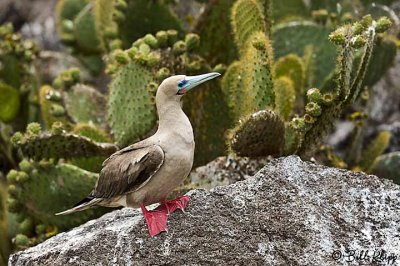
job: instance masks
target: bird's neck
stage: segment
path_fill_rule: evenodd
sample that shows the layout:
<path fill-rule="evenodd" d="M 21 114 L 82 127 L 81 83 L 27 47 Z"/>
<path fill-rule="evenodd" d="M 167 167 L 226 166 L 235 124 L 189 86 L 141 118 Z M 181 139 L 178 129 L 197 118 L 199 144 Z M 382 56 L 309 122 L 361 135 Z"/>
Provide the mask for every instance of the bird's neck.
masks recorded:
<path fill-rule="evenodd" d="M 192 127 L 188 118 L 181 108 L 181 101 L 165 101 L 163 102 L 157 102 L 157 110 L 159 118 L 159 122 L 158 131 L 159 133 L 166 132 L 175 132 L 179 134 L 192 134 Z"/>

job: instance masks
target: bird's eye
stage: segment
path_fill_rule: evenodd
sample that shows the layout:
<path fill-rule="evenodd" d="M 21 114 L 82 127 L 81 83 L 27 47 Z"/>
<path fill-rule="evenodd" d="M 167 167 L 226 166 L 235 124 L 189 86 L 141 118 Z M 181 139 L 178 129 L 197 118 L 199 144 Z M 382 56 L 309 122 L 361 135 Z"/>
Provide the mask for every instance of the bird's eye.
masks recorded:
<path fill-rule="evenodd" d="M 188 81 L 187 80 L 183 80 L 178 83 L 178 87 L 181 88 L 186 84 L 187 84 Z"/>

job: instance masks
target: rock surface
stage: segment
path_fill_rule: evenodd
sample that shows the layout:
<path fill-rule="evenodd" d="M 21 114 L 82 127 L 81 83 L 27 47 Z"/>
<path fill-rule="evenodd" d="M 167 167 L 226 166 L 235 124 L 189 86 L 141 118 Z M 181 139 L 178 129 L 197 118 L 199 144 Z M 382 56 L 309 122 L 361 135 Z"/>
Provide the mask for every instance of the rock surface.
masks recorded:
<path fill-rule="evenodd" d="M 205 165 L 198 167 L 189 174 L 190 184 L 197 188 L 203 188 L 208 190 L 217 186 L 225 186 L 240 181 L 244 180 L 255 174 L 269 162 L 268 158 L 251 159 L 246 157 L 242 157 L 236 158 L 232 156 L 222 156 Z"/>
<path fill-rule="evenodd" d="M 188 192 L 192 199 L 186 213 L 176 212 L 169 216 L 169 231 L 153 238 L 148 237 L 146 225 L 139 211 L 127 208 L 109 213 L 98 219 L 89 222 L 68 232 L 59 234 L 39 245 L 13 255 L 9 261 L 9 265 L 244 265 L 342 265 L 347 260 L 354 260 L 353 265 L 400 265 L 400 187 L 387 180 L 382 180 L 373 176 L 325 167 L 304 162 L 294 156 L 274 160 L 258 172 L 255 176 L 228 186 L 214 188 L 209 192 L 200 189 Z M 346 248 L 359 252 L 363 250 L 368 251 L 372 261 L 372 252 L 383 250 L 393 257 L 384 257 L 384 264 L 353 258 L 346 252 Z M 332 257 L 341 255 L 341 259 L 336 260 Z"/>

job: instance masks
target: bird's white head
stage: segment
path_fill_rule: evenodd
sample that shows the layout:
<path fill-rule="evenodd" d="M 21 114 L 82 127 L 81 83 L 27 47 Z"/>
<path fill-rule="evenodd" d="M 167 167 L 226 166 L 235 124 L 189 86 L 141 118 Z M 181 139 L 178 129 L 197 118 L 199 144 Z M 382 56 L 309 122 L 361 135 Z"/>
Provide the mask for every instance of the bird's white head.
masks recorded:
<path fill-rule="evenodd" d="M 162 98 L 166 98 L 170 100 L 174 99 L 179 101 L 182 96 L 188 91 L 197 86 L 207 81 L 215 78 L 222 75 L 216 72 L 215 72 L 205 74 L 201 75 L 193 76 L 178 75 L 172 76 L 164 80 L 160 85 L 157 91 L 157 96 L 161 96 L 162 93 Z"/>

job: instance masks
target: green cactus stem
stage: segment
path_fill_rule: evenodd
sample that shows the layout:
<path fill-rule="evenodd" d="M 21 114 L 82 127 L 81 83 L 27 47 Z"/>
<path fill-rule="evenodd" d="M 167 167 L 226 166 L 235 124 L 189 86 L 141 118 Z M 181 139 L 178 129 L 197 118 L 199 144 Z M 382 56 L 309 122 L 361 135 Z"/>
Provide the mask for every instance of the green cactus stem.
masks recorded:
<path fill-rule="evenodd" d="M 395 40 L 388 37 L 377 38 L 376 46 L 373 50 L 367 72 L 363 81 L 362 88 L 366 86 L 370 87 L 376 84 L 384 75 L 387 71 L 393 64 L 397 51 L 396 44 Z"/>
<path fill-rule="evenodd" d="M 195 153 L 196 155 L 194 165 L 203 165 L 219 156 L 223 156 L 225 154 L 226 150 L 225 142 L 223 138 L 227 129 L 231 127 L 234 121 L 231 120 L 227 104 L 224 98 L 222 90 L 218 81 L 214 80 L 206 83 L 202 85 L 202 88 L 193 91 L 184 97 L 183 108 L 185 112 L 188 116 L 192 124 L 195 138 L 196 148 Z"/>
<path fill-rule="evenodd" d="M 284 144 L 283 155 L 289 155 L 296 154 L 296 153 L 299 148 L 304 137 L 301 131 L 296 124 L 296 123 L 291 122 L 287 122 L 286 124 L 285 122 L 285 129 Z"/>
<path fill-rule="evenodd" d="M 327 92 L 323 95 L 321 104 L 315 103 L 323 110 L 312 110 L 311 106 L 308 106 L 309 112 L 305 114 L 304 119 L 309 125 L 305 135 L 305 139 L 299 152 L 303 157 L 308 157 L 316 148 L 321 142 L 323 137 L 332 129 L 334 121 L 338 118 L 342 110 L 347 106 L 356 100 L 361 91 L 363 81 L 365 76 L 375 43 L 376 38 L 376 34 L 375 30 L 376 24 L 370 16 L 364 16 L 360 21 L 353 24 L 347 24 L 339 28 L 329 35 L 329 39 L 334 43 L 339 46 L 339 55 L 337 61 L 337 67 L 335 75 L 335 82 L 332 92 Z M 354 55 L 356 48 L 361 52 L 361 60 L 357 67 L 354 63 Z M 359 38 L 365 39 L 359 42 Z M 318 116 L 319 112 L 322 115 Z"/>
<path fill-rule="evenodd" d="M 56 20 L 57 30 L 61 40 L 63 42 L 66 44 L 72 44 L 76 41 L 73 33 L 74 25 L 73 21 L 79 12 L 90 2 L 87 0 L 58 0 L 56 7 Z"/>
<path fill-rule="evenodd" d="M 80 70 L 77 68 L 71 68 L 66 70 L 65 70 L 60 73 L 53 82 L 53 86 L 57 89 L 68 89 L 72 86 L 80 82 L 81 80 L 80 74 Z M 58 99 L 54 99 L 52 100 L 56 100 Z"/>
<path fill-rule="evenodd" d="M 240 156 L 246 156 L 253 157 L 273 155 L 279 155 L 283 153 L 284 143 L 285 127 L 283 122 L 279 116 L 272 111 L 266 110 L 264 111 L 260 111 L 250 115 L 239 121 L 239 124 L 232 130 L 230 144 L 229 142 L 230 149 Z"/>
<path fill-rule="evenodd" d="M 7 187 L 6 183 L 0 180 L 0 264 L 4 263 L 5 266 L 6 264 L 6 259 L 7 259 L 10 252 L 10 245 L 9 241 L 8 236 L 7 210 L 6 204 L 7 194 Z"/>

